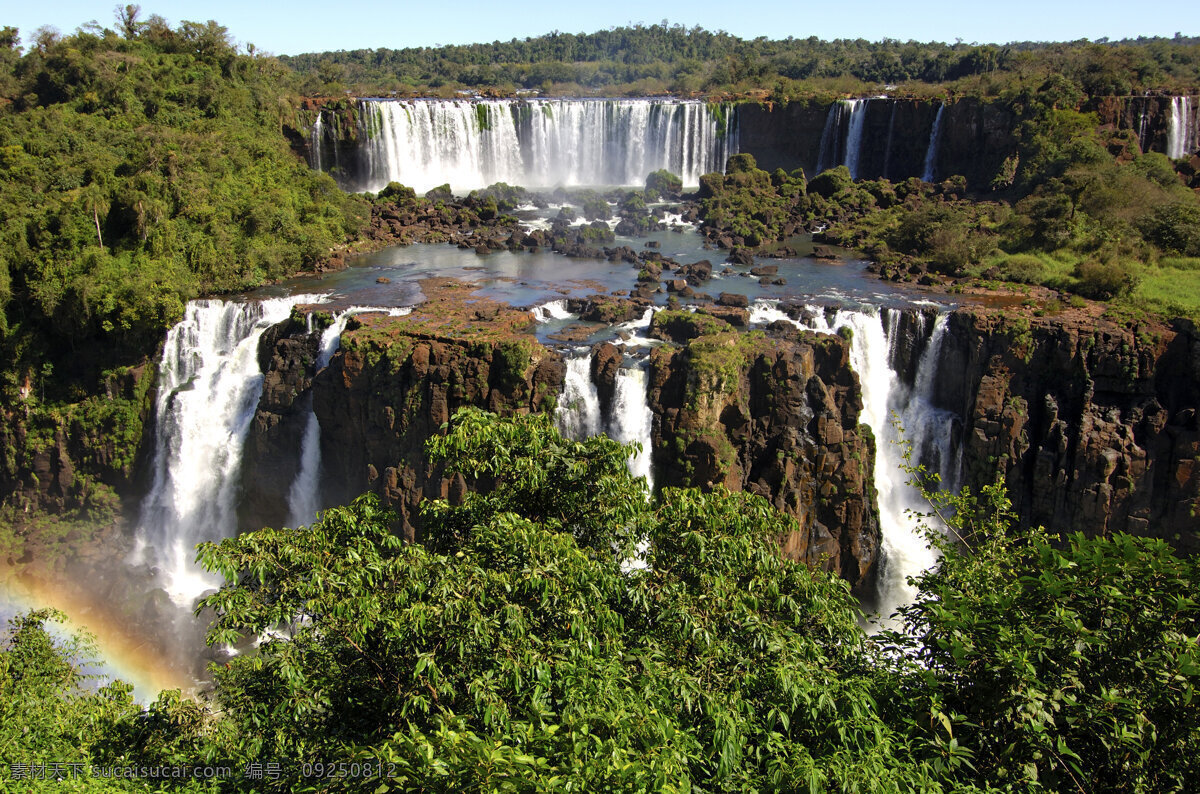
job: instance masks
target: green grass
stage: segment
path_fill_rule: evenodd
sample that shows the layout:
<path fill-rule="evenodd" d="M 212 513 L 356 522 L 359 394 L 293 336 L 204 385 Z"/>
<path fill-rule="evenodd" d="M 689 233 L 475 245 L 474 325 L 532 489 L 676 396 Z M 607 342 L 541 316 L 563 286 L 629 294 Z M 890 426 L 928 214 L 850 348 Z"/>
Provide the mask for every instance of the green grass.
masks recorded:
<path fill-rule="evenodd" d="M 1196 319 L 1200 319 L 1200 269 L 1183 270 L 1172 268 L 1147 267 L 1143 272 L 1142 278 L 1135 294 L 1144 300 L 1156 310 L 1170 316 L 1184 315 Z"/>

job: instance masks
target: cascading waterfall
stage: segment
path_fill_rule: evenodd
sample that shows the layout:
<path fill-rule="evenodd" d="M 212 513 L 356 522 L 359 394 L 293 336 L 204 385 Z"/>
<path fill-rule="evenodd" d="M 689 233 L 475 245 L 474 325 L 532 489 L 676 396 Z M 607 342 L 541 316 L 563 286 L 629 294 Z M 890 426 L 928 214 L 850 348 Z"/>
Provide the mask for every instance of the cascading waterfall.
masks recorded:
<path fill-rule="evenodd" d="M 556 421 L 563 434 L 572 439 L 580 440 L 599 434 L 601 430 L 601 417 L 599 395 L 591 376 L 591 352 L 585 349 L 567 358 L 564 389 L 556 408 Z"/>
<path fill-rule="evenodd" d="M 859 177 L 859 164 L 862 146 L 863 131 L 866 116 L 867 100 L 863 99 L 856 99 L 852 100 L 843 100 L 849 104 L 849 119 L 847 127 L 847 132 L 845 152 L 845 163 L 853 180 Z"/>
<path fill-rule="evenodd" d="M 832 167 L 837 164 L 840 138 L 841 115 L 844 107 L 841 102 L 835 102 L 830 107 L 827 114 L 820 141 L 817 168 L 818 174 Z"/>
<path fill-rule="evenodd" d="M 1149 141 L 1150 123 L 1149 102 L 1143 99 L 1142 102 L 1142 109 L 1139 118 L 1137 131 L 1140 151 L 1144 153 L 1149 151 L 1148 145 Z"/>
<path fill-rule="evenodd" d="M 882 551 L 877 583 L 877 608 L 885 623 L 896 608 L 913 600 L 917 593 L 905 580 L 932 566 L 937 559 L 910 517 L 909 511 L 929 511 L 918 490 L 907 484 L 907 476 L 901 469 L 903 452 L 898 431 L 891 421 L 892 414 L 898 415 L 905 439 L 913 445 L 915 462 L 924 462 L 939 471 L 945 485 L 952 486 L 958 480 L 961 463 L 952 442 L 953 415 L 934 409 L 929 401 L 947 321 L 945 316 L 939 317 L 918 367 L 913 389 L 906 388 L 891 365 L 897 313 L 880 314 L 877 310 L 839 310 L 829 319 L 820 307 L 813 307 L 814 320 L 808 325 L 790 318 L 767 301 L 754 304 L 750 319 L 752 325 L 765 325 L 778 319 L 817 332 L 834 333 L 844 327 L 852 330 L 851 365 L 859 375 L 863 400 L 862 421 L 870 426 L 876 438 L 875 484 L 877 489 L 882 537 Z M 936 462 L 926 457 L 936 453 Z"/>
<path fill-rule="evenodd" d="M 1167 125 L 1167 156 L 1173 159 L 1186 157 L 1196 150 L 1198 145 L 1196 124 L 1193 118 L 1191 96 L 1174 96 L 1171 102 L 1171 109 Z"/>
<path fill-rule="evenodd" d="M 883 170 L 881 178 L 891 178 L 891 167 L 892 147 L 894 136 L 894 130 L 898 106 L 900 104 L 896 102 L 890 102 L 891 110 L 889 116 L 888 128 Z"/>
<path fill-rule="evenodd" d="M 868 99 L 850 99 L 836 101 L 830 106 L 820 142 L 817 171 L 819 173 L 841 165 L 846 165 L 853 178 L 857 178 Z M 845 125 L 845 137 L 843 141 L 842 130 Z"/>
<path fill-rule="evenodd" d="M 653 492 L 653 476 L 651 455 L 653 415 L 647 400 L 647 381 L 645 369 L 636 366 L 618 368 L 616 376 L 612 412 L 607 424 L 608 435 L 621 443 L 639 442 L 642 450 L 629 458 L 628 467 L 633 477 L 645 477 L 648 490 Z"/>
<path fill-rule="evenodd" d="M 926 182 L 933 182 L 935 178 L 936 164 L 940 146 L 943 115 L 946 107 L 944 104 L 939 106 L 932 126 L 921 179 Z"/>
<path fill-rule="evenodd" d="M 301 465 L 289 492 L 289 525 L 293 527 L 311 524 L 316 516 L 319 502 L 320 446 L 320 426 L 315 412 L 310 403 L 309 414 L 301 444 Z M 340 337 L 351 312 L 344 312 L 336 316 L 322 334 L 314 374 L 327 367 L 340 342 Z"/>
<path fill-rule="evenodd" d="M 359 104 L 359 164 L 338 176 L 346 189 L 377 191 L 393 180 L 423 191 L 446 182 L 456 189 L 477 188 L 500 181 L 529 187 L 642 184 L 649 172 L 664 168 L 680 176 L 685 184 L 697 185 L 701 174 L 722 170 L 728 156 L 737 152 L 736 117 L 731 109 L 690 100 L 656 99 L 602 100 L 361 100 Z"/>
<path fill-rule="evenodd" d="M 324 128 L 322 115 L 318 113 L 310 133 L 310 150 L 312 154 L 310 160 L 310 164 L 313 169 L 319 171 L 323 170 L 322 165 L 321 148 L 324 135 Z"/>
<path fill-rule="evenodd" d="M 653 491 L 652 450 L 651 438 L 653 415 L 647 400 L 647 381 L 645 369 L 637 366 L 622 367 L 617 370 L 611 412 L 607 418 L 602 416 L 598 391 L 591 374 L 592 355 L 588 349 L 582 349 L 567 358 L 564 385 L 556 410 L 556 422 L 560 430 L 569 438 L 580 440 L 605 432 L 611 438 L 625 444 L 636 441 L 642 445 L 640 453 L 630 456 L 627 464 L 631 475 L 645 477 L 649 491 Z"/>
<path fill-rule="evenodd" d="M 577 315 L 571 313 L 566 309 L 566 300 L 555 300 L 536 306 L 531 309 L 536 322 L 541 323 L 547 322 L 551 320 L 558 320 L 577 319 Z"/>
<path fill-rule="evenodd" d="M 152 487 L 143 502 L 132 562 L 149 564 L 162 579 L 162 586 L 178 606 L 190 607 L 194 599 L 220 582 L 193 565 L 196 543 L 230 536 L 236 527 L 236 503 L 243 444 L 260 397 L 263 380 L 257 358 L 259 337 L 268 327 L 287 318 L 293 304 L 317 302 L 323 298 L 304 295 L 253 302 L 193 301 L 188 304 L 184 319 L 168 332 L 161 363 L 155 412 L 156 424 Z"/>
<path fill-rule="evenodd" d="M 301 443 L 300 467 L 289 491 L 288 502 L 290 527 L 311 525 L 316 519 L 320 503 L 320 476 L 321 470 L 320 423 L 312 405 L 310 396 L 309 413 Z M 320 339 L 318 355 L 314 365 L 314 376 L 327 367 L 340 346 L 341 335 L 352 316 L 368 312 L 384 312 L 396 317 L 411 313 L 411 308 L 385 309 L 370 307 L 355 307 L 336 314 L 329 326 L 325 328 Z M 312 314 L 307 317 L 309 331 L 312 332 Z"/>

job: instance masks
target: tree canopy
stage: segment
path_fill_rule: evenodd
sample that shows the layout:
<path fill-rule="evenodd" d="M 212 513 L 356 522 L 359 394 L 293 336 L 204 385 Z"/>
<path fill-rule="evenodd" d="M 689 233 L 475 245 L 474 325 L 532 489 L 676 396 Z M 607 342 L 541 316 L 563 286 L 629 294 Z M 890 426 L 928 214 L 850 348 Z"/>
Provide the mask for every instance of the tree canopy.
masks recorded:
<path fill-rule="evenodd" d="M 211 710 L 169 692 L 144 711 L 119 698 L 77 734 L 82 752 L 99 761 L 227 760 L 240 775 L 255 762 L 279 763 L 279 778 L 206 782 L 214 790 L 651 791 L 814 790 L 859 791 L 1188 791 L 1196 786 L 1200 732 L 1194 688 L 1200 669 L 1196 563 L 1175 558 L 1162 542 L 1124 537 L 1054 541 L 1044 533 L 1017 531 L 1002 490 L 936 497 L 957 541 L 930 533 L 943 552 L 938 566 L 917 580 L 922 596 L 903 611 L 907 631 L 867 636 L 845 582 L 781 558 L 775 540 L 790 522 L 757 496 L 667 488 L 655 502 L 623 467 L 629 449 L 603 437 L 577 442 L 562 438 L 545 415 L 500 419 L 471 409 L 454 416 L 446 435 L 429 443 L 430 456 L 478 485 L 458 504 L 429 500 L 425 543 L 405 545 L 392 531 L 393 516 L 370 495 L 325 512 L 312 527 L 268 529 L 202 547 L 201 558 L 228 581 L 202 605 L 214 615 L 211 643 L 258 636 L 257 648 L 215 668 Z M 22 684 L 21 661 L 33 648 L 52 669 L 70 668 L 30 631 L 36 616 L 21 623 L 0 663 L 6 703 L 15 704 L 3 730 L 21 735 L 29 753 L 51 748 L 58 734 L 20 704 L 41 694 Z M 95 701 L 71 694 L 66 672 L 50 690 L 63 705 L 59 723 Z"/>
<path fill-rule="evenodd" d="M 606 94 L 767 92 L 782 98 L 840 91 L 862 91 L 866 86 L 892 84 L 920 91 L 994 93 L 1008 83 L 1037 83 L 1054 74 L 1089 96 L 1126 95 L 1151 90 L 1192 90 L 1200 81 L 1200 39 L 1184 36 L 1116 41 L 1016 42 L 1003 45 L 855 39 L 821 40 L 815 37 L 746 40 L 722 31 L 665 23 L 625 26 L 589 33 L 552 32 L 542 36 L 487 43 L 399 49 L 378 48 L 281 56 L 280 60 L 301 75 L 306 93 L 336 95 L 348 88 L 356 93 L 423 92 L 467 88 L 496 90 L 539 89 L 555 93 L 599 92 Z"/>

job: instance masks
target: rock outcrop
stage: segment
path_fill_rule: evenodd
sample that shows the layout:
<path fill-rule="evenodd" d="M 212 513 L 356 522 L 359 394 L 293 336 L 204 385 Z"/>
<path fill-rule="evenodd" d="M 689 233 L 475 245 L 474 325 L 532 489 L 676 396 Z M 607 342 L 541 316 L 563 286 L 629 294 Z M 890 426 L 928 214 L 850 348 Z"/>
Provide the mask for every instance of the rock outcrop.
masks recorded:
<path fill-rule="evenodd" d="M 1200 549 L 1200 437 L 1200 336 L 1191 322 L 1177 321 L 1171 327 L 1143 322 L 1121 326 L 1082 312 L 1050 318 L 1015 317 L 995 310 L 962 309 L 950 316 L 934 396 L 939 406 L 956 412 L 964 419 L 963 453 L 966 484 L 978 488 L 1002 476 L 1022 521 L 1066 532 L 1105 534 L 1121 531 L 1165 538 L 1187 553 Z"/>
<path fill-rule="evenodd" d="M 559 356 L 541 347 L 529 332 L 532 321 L 530 313 L 485 301 L 468 302 L 470 287 L 449 283 L 435 287 L 425 282 L 421 288 L 432 298 L 408 316 L 362 315 L 351 320 L 330 365 L 313 379 L 313 405 L 321 426 L 323 500 L 330 504 L 341 504 L 370 489 L 399 512 L 405 536 L 419 539 L 419 505 L 422 499 L 451 497 L 464 483 L 446 478 L 424 458 L 424 444 L 460 406 L 477 406 L 503 415 L 540 410 L 560 392 L 565 372 Z"/>
<path fill-rule="evenodd" d="M 656 349 L 651 360 L 650 406 L 657 418 L 653 438 L 659 481 L 663 485 L 712 487 L 719 484 L 759 494 L 798 522 L 798 530 L 779 540 L 785 556 L 837 572 L 853 584 L 866 583 L 878 554 L 880 531 L 872 477 L 875 451 L 871 430 L 858 422 L 863 405 L 858 379 L 850 366 L 848 345 L 841 338 L 781 328 L 762 333 L 741 333 L 720 319 L 700 313 L 660 312 L 655 318 L 652 333 L 677 343 Z"/>
<path fill-rule="evenodd" d="M 239 524 L 244 530 L 281 525 L 288 519 L 288 496 L 301 464 L 301 446 L 312 404 L 311 388 L 324 322 L 317 322 L 310 331 L 304 319 L 305 307 L 297 306 L 289 319 L 264 331 L 259 341 L 259 367 L 264 374 L 263 389 L 244 447 L 242 469 L 242 497 L 238 508 Z M 328 315 L 317 312 L 313 317 L 327 319 Z"/>

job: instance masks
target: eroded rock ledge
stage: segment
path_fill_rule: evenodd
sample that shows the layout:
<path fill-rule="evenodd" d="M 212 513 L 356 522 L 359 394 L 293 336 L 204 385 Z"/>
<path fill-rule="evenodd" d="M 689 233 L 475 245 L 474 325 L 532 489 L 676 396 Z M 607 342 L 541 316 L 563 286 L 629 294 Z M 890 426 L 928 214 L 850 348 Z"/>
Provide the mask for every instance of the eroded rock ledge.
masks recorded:
<path fill-rule="evenodd" d="M 1200 357 L 1200 338 L 1193 323 L 1179 319 L 1170 326 L 1148 322 L 1119 325 L 1096 316 L 1097 310 L 1037 318 L 990 309 L 960 309 L 950 316 L 934 393 L 938 406 L 958 413 L 964 420 L 964 465 L 967 484 L 977 488 L 1002 476 L 1022 521 L 1064 531 L 1104 534 L 1122 531 L 1165 538 L 1187 553 L 1200 549 Z"/>
<path fill-rule="evenodd" d="M 760 494 L 782 512 L 797 519 L 798 530 L 779 540 L 785 556 L 836 572 L 853 584 L 866 583 L 879 553 L 880 527 L 872 476 L 876 447 L 869 427 L 860 423 L 862 401 L 859 380 L 850 365 L 848 344 L 839 337 L 800 331 L 782 324 L 762 332 L 741 333 L 724 318 L 698 313 L 662 311 L 655 316 L 651 332 L 678 345 L 656 349 L 651 362 L 650 405 L 655 414 L 654 444 L 662 485 L 719 485 Z"/>

